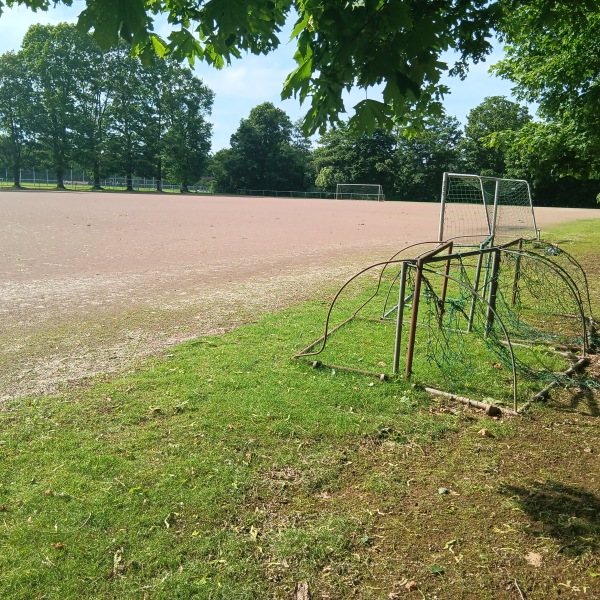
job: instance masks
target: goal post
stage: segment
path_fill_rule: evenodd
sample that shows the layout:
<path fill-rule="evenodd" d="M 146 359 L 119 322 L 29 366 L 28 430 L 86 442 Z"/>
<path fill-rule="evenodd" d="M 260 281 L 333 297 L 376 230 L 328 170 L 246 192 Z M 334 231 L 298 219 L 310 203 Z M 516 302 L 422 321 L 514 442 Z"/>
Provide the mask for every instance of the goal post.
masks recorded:
<path fill-rule="evenodd" d="M 470 174 L 444 173 L 442 187 L 440 217 L 438 240 L 443 241 L 454 239 L 461 245 L 459 238 L 464 238 L 464 244 L 470 245 L 493 235 L 496 242 L 511 241 L 520 237 L 536 239 L 538 234 L 529 183 L 524 180 L 489 177 Z"/>
<path fill-rule="evenodd" d="M 355 184 L 341 183 L 336 185 L 336 190 L 335 199 L 369 200 L 384 201 L 385 197 L 382 190 L 382 186 L 378 184 Z"/>

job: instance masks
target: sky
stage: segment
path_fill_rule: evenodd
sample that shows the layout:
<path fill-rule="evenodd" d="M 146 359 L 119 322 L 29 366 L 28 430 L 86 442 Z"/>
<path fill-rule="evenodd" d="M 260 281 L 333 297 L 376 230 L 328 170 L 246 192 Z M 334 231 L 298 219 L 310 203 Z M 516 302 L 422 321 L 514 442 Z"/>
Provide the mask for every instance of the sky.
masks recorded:
<path fill-rule="evenodd" d="M 281 100 L 280 93 L 287 74 L 294 69 L 294 43 L 288 42 L 287 33 L 280 36 L 282 43 L 278 49 L 266 56 L 247 55 L 220 70 L 196 61 L 195 72 L 216 94 L 211 119 L 213 126 L 212 152 L 229 146 L 231 136 L 238 128 L 241 119 L 247 118 L 251 109 L 264 102 L 271 102 L 286 112 L 293 122 L 299 119 L 309 107 L 302 107 L 296 99 Z M 498 49 L 486 62 L 472 65 L 468 77 L 463 82 L 456 78 L 448 78 L 444 81 L 451 88 L 451 93 L 445 97 L 444 104 L 447 114 L 456 117 L 464 125 L 469 111 L 481 103 L 486 96 L 499 95 L 511 97 L 511 84 L 488 73 L 489 66 L 502 57 L 502 52 Z M 71 7 L 60 5 L 46 12 L 39 11 L 35 13 L 23 7 L 5 9 L 0 18 L 0 53 L 18 50 L 28 28 L 34 23 L 53 24 L 64 22 L 75 22 L 78 14 L 86 5 L 80 0 L 76 0 Z M 365 97 L 364 89 L 351 92 L 345 100 L 347 110 Z M 165 36 L 169 33 L 168 25 L 165 21 L 161 26 L 155 26 L 158 34 Z M 369 97 L 377 97 L 372 92 Z"/>

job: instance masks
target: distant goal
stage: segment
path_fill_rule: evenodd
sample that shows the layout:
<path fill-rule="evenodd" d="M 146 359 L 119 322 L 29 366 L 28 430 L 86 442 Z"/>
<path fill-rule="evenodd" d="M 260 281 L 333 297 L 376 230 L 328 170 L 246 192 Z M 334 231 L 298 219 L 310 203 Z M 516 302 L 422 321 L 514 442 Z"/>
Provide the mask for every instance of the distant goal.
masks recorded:
<path fill-rule="evenodd" d="M 360 200 L 369 200 L 384 201 L 385 197 L 383 193 L 382 186 L 378 184 L 337 184 L 335 198 L 337 199 Z"/>

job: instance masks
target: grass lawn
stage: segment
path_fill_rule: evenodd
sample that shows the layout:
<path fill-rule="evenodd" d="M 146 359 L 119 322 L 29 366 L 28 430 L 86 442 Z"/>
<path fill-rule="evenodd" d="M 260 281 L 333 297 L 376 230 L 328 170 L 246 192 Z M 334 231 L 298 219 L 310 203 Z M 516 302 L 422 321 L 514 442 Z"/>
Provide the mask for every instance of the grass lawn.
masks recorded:
<path fill-rule="evenodd" d="M 495 420 L 441 398 L 432 398 L 401 381 L 385 382 L 351 373 L 316 370 L 289 357 L 320 335 L 327 302 L 312 302 L 270 315 L 226 335 L 196 339 L 169 351 L 130 375 L 65 390 L 60 396 L 19 399 L 0 406 L 0 598 L 304 598 L 307 591 L 311 598 L 600 598 L 600 451 L 598 362 L 568 389 L 555 391 L 547 404 L 537 405 L 521 417 Z M 600 235 L 596 223 L 584 222 L 554 229 L 547 237 L 559 242 L 586 266 L 593 300 L 600 298 Z"/>

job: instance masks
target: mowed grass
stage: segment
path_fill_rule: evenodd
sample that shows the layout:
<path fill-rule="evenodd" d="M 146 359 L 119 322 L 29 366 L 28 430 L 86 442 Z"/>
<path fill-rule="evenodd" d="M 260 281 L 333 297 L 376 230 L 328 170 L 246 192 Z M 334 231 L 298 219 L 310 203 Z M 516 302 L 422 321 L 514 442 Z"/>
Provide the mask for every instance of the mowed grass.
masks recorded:
<path fill-rule="evenodd" d="M 313 368 L 289 357 L 320 335 L 327 302 L 313 302 L 273 314 L 223 336 L 200 338 L 169 350 L 130 375 L 64 391 L 60 396 L 27 398 L 0 407 L 0 597 L 9 598 L 293 598 L 307 588 L 311 598 L 509 598 L 598 597 L 600 593 L 600 500 L 598 394 L 590 383 L 597 369 L 519 419 L 494 419 L 412 389 L 406 381 L 385 382 L 355 374 Z M 586 223 L 557 231 L 564 246 L 588 265 L 592 290 L 600 280 L 595 254 L 600 234 Z"/>

